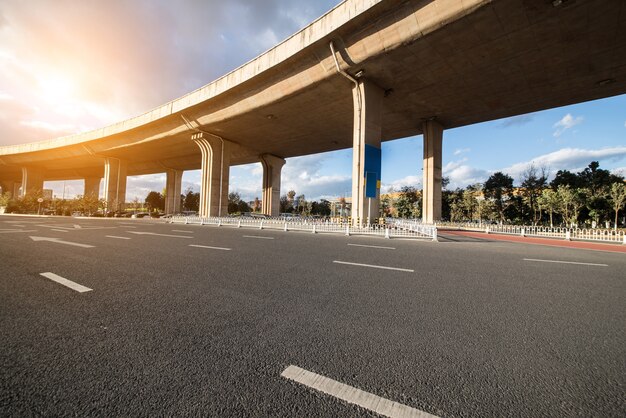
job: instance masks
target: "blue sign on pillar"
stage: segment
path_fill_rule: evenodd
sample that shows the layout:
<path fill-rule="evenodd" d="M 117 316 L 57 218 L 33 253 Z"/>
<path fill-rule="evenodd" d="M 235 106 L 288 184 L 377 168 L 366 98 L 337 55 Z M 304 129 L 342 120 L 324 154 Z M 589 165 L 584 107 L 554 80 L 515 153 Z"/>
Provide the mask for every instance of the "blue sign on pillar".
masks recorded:
<path fill-rule="evenodd" d="M 381 173 L 381 149 L 371 145 L 366 144 L 364 149 L 365 153 L 364 169 L 365 183 L 365 198 L 377 198 L 377 191 L 380 187 Z"/>

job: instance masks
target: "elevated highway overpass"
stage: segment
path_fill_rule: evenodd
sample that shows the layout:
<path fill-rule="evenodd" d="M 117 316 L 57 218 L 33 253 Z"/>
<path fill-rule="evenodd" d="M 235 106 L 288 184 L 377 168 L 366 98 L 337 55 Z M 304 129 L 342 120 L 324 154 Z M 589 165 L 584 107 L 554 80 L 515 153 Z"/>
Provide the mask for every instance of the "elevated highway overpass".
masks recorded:
<path fill-rule="evenodd" d="M 203 87 L 140 116 L 93 131 L 36 143 L 0 147 L 0 184 L 4 190 L 22 193 L 32 188 L 41 188 L 44 180 L 85 179 L 85 193 L 96 192 L 104 179 L 104 196 L 111 208 L 124 202 L 127 175 L 167 172 L 167 211 L 177 211 L 183 170 L 202 169 L 201 212 L 202 216 L 226 214 L 230 165 L 263 162 L 263 211 L 268 214 L 278 214 L 281 169 L 285 158 L 353 147 L 353 217 L 362 218 L 379 212 L 381 142 L 420 134 L 424 134 L 424 220 L 433 221 L 441 215 L 441 153 L 443 133 L 445 129 L 626 93 L 626 1 L 612 0 L 347 0 L 291 37 L 251 61 Z"/>

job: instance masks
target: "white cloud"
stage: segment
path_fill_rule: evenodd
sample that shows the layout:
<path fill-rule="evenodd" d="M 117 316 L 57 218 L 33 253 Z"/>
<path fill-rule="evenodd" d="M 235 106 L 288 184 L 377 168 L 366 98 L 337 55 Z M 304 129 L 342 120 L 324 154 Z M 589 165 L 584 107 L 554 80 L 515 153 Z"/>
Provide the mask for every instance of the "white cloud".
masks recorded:
<path fill-rule="evenodd" d="M 612 174 L 626 177 L 626 167 L 618 167 L 611 170 L 610 170 Z"/>
<path fill-rule="evenodd" d="M 456 155 L 454 156 L 460 155 L 464 153 L 468 153 L 472 150 L 469 148 L 465 148 L 461 149 L 456 149 L 453 154 Z"/>
<path fill-rule="evenodd" d="M 618 161 L 626 157 L 626 146 L 616 147 L 593 150 L 570 148 L 564 148 L 554 152 L 539 156 L 529 161 L 517 163 L 500 170 L 512 176 L 512 178 L 518 179 L 531 163 L 538 167 L 546 167 L 552 174 L 559 170 L 564 170 L 577 171 L 583 168 L 591 162 L 595 160 L 600 161 Z"/>
<path fill-rule="evenodd" d="M 553 134 L 554 137 L 558 137 L 563 134 L 566 130 L 570 129 L 575 126 L 582 123 L 584 119 L 582 116 L 574 117 L 569 113 L 560 120 L 552 126 L 557 129 L 555 131 Z"/>
<path fill-rule="evenodd" d="M 442 168 L 442 175 L 450 180 L 447 189 L 463 188 L 471 184 L 480 183 L 484 182 L 488 177 L 490 173 L 488 171 L 472 167 L 464 163 L 468 160 L 464 159 L 460 161 L 451 162 Z"/>
<path fill-rule="evenodd" d="M 76 131 L 75 126 L 70 124 L 64 123 L 58 124 L 54 124 L 42 121 L 31 120 L 29 121 L 21 121 L 20 124 L 26 127 L 33 128 L 41 130 L 48 131 L 52 133 L 67 133 Z"/>
<path fill-rule="evenodd" d="M 386 182 L 381 185 L 381 193 L 387 193 L 391 191 L 391 190 L 395 191 L 399 191 L 402 187 L 407 186 L 411 186 L 420 189 L 422 186 L 422 177 L 410 175 L 403 178 L 391 181 L 392 182 Z"/>
<path fill-rule="evenodd" d="M 351 194 L 352 180 L 350 175 L 333 174 L 333 175 L 322 174 L 321 172 L 324 161 L 328 158 L 328 155 L 320 154 L 287 159 L 282 172 L 281 194 L 285 194 L 290 190 L 295 190 L 298 195 L 303 194 L 310 200 L 314 200 Z"/>

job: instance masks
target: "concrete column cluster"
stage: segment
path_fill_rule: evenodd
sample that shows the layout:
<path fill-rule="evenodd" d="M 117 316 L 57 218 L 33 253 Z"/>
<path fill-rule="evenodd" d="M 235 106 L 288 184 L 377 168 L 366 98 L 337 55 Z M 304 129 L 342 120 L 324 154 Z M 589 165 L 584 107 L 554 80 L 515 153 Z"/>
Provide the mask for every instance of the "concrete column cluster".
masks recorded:
<path fill-rule="evenodd" d="M 11 180 L 6 180 L 4 181 L 0 181 L 0 188 L 2 188 L 2 193 L 10 193 L 12 197 L 18 197 L 19 195 L 19 190 L 21 183 L 17 181 Z"/>
<path fill-rule="evenodd" d="M 280 212 L 280 196 L 281 174 L 282 168 L 285 163 L 285 159 L 269 154 L 262 154 L 260 158 L 263 168 L 263 184 L 262 213 L 269 216 L 278 216 Z"/>
<path fill-rule="evenodd" d="M 100 185 L 102 179 L 99 177 L 88 177 L 84 179 L 84 191 L 83 196 L 90 196 L 95 195 L 93 196 L 99 197 Z"/>
<path fill-rule="evenodd" d="M 423 182 L 422 205 L 422 216 L 423 222 L 432 223 L 441 219 L 442 203 L 442 148 L 443 128 L 437 121 L 431 120 L 423 123 Z"/>
<path fill-rule="evenodd" d="M 231 143 L 216 136 L 204 133 L 197 133 L 192 135 L 192 139 L 199 147 L 202 155 L 201 174 L 200 209 L 199 207 L 200 216 L 208 217 L 211 216 L 225 216 L 228 212 L 228 197 L 229 175 L 231 148 Z"/>
<path fill-rule="evenodd" d="M 361 80 L 353 87 L 354 115 L 352 184 L 352 215 L 353 223 L 364 224 L 369 217 L 370 222 L 379 217 L 380 197 L 381 163 L 382 103 L 384 92 L 381 88 L 366 80 Z"/>
<path fill-rule="evenodd" d="M 168 169 L 166 173 L 166 186 L 165 209 L 165 213 L 170 214 L 181 212 L 181 198 L 182 178 L 183 172 L 182 170 Z"/>
<path fill-rule="evenodd" d="M 44 177 L 42 172 L 36 168 L 26 167 L 22 167 L 21 195 L 24 195 L 32 190 L 43 190 Z"/>
<path fill-rule="evenodd" d="M 124 208 L 126 191 L 127 177 L 127 162 L 113 157 L 105 157 L 104 184 L 104 199 L 106 199 L 107 205 L 107 210 L 112 211 L 122 210 Z"/>

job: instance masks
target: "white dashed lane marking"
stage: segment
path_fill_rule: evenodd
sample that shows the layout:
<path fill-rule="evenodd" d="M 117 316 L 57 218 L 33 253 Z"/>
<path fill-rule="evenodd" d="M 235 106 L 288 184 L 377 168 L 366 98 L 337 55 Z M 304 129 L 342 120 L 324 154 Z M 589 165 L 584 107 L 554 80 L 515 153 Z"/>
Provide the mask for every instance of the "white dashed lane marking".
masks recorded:
<path fill-rule="evenodd" d="M 105 237 L 109 238 L 118 239 L 129 240 L 132 238 L 128 237 L 115 236 L 108 235 Z"/>
<path fill-rule="evenodd" d="M 247 238 L 264 239 L 273 240 L 274 238 L 275 237 L 259 236 L 253 236 L 245 235 L 242 237 Z"/>
<path fill-rule="evenodd" d="M 535 262 L 554 263 L 565 264 L 582 265 L 595 266 L 608 267 L 608 265 L 606 264 L 586 263 L 584 262 L 580 262 L 562 261 L 556 260 L 534 259 L 529 259 L 525 258 L 522 260 L 527 261 Z"/>
<path fill-rule="evenodd" d="M 339 261 L 336 260 L 332 263 L 347 265 L 355 266 L 372 268 L 390 270 L 408 272 L 414 272 L 414 270 L 412 269 L 399 268 L 395 267 L 383 266 L 366 264 L 349 262 Z"/>
<path fill-rule="evenodd" d="M 158 236 L 165 237 L 182 238 L 191 239 L 194 237 L 183 235 L 178 235 L 162 234 L 150 232 L 148 232 L 126 231 L 131 234 L 142 235 Z"/>
<path fill-rule="evenodd" d="M 397 248 L 391 247 L 380 246 L 370 245 L 354 244 L 350 244 L 349 242 L 348 246 L 362 247 L 380 249 L 394 250 Z"/>
<path fill-rule="evenodd" d="M 230 251 L 231 249 L 232 248 L 219 247 L 200 245 L 190 244 L 189 246 L 192 247 L 210 249 L 219 250 Z"/>
<path fill-rule="evenodd" d="M 74 282 L 55 274 L 50 272 L 46 272 L 44 273 L 40 273 L 40 275 L 60 284 L 67 287 L 72 289 L 80 293 L 91 291 L 92 289 L 86 287 Z"/>
<path fill-rule="evenodd" d="M 334 397 L 359 406 L 368 410 L 384 416 L 398 418 L 406 418 L 410 417 L 417 418 L 437 418 L 436 416 L 428 413 L 356 388 L 318 374 L 309 371 L 293 365 L 289 365 L 280 375 L 283 377 Z"/>

